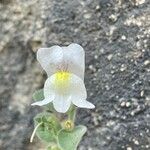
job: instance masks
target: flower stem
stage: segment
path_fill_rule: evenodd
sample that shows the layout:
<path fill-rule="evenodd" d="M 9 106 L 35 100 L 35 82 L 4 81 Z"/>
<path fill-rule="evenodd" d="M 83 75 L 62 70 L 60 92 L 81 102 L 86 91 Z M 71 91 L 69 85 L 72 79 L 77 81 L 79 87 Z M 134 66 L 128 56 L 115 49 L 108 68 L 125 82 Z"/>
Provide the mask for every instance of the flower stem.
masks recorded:
<path fill-rule="evenodd" d="M 75 122 L 76 114 L 76 110 L 77 110 L 75 106 L 72 106 L 70 111 L 69 112 L 68 116 L 70 120 L 74 123 Z"/>
<path fill-rule="evenodd" d="M 38 128 L 43 122 L 42 122 L 38 124 L 33 131 L 33 132 L 30 139 L 30 143 L 34 142 L 33 141 L 33 139 Z"/>

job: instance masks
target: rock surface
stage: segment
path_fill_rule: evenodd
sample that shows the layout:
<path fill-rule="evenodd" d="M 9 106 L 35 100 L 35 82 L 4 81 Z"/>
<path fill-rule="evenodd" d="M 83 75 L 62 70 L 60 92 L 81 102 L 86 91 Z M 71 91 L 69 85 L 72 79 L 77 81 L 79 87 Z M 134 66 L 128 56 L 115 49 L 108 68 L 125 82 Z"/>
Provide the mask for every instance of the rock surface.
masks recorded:
<path fill-rule="evenodd" d="M 78 122 L 87 125 L 89 130 L 80 145 L 79 150 L 150 150 L 150 42 L 150 0 L 144 0 L 71 0 L 73 1 L 64 0 L 0 0 L 0 92 L 0 150 L 42 150 L 42 144 L 36 139 L 34 143 L 30 144 L 29 140 L 33 127 L 33 117 L 42 110 L 35 107 L 31 109 L 32 97 L 32 93 L 37 89 L 42 87 L 46 77 L 35 58 L 35 52 L 40 47 L 51 46 L 55 44 L 64 45 L 74 42 L 81 44 L 85 48 L 86 54 L 86 71 L 85 82 L 88 92 L 88 100 L 92 102 L 96 105 L 96 110 L 79 110 Z"/>

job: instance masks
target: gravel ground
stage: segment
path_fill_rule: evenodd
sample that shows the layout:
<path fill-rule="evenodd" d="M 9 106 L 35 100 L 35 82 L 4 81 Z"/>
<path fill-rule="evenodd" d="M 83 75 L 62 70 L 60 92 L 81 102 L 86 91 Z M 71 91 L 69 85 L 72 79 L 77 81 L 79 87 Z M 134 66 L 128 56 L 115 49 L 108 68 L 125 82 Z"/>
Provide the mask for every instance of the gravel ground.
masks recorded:
<path fill-rule="evenodd" d="M 35 53 L 38 48 L 51 46 L 55 44 L 64 45 L 74 42 L 81 44 L 85 48 L 86 56 L 86 65 L 85 82 L 88 92 L 88 100 L 97 105 L 93 111 L 82 109 L 78 110 L 77 122 L 86 125 L 89 129 L 79 147 L 79 150 L 150 150 L 150 41 L 150 0 L 55 0 L 0 0 L 0 150 L 43 150 L 43 146 L 37 138 L 31 145 L 29 140 L 33 127 L 33 118 L 37 113 L 41 111 L 39 107 L 31 107 L 32 99 L 32 93 L 43 86 L 46 76 L 37 62 L 35 58 Z"/>

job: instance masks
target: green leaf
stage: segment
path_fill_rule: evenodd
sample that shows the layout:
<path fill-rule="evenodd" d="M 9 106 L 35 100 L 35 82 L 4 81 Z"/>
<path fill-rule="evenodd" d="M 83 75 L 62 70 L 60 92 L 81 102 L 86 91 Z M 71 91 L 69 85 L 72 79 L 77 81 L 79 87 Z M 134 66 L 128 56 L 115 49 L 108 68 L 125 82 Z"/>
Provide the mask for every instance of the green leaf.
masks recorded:
<path fill-rule="evenodd" d="M 35 101 L 40 101 L 44 99 L 44 90 L 42 89 L 35 91 L 33 95 L 34 102 Z"/>
<path fill-rule="evenodd" d="M 75 127 L 72 131 L 67 131 L 64 129 L 61 130 L 58 135 L 58 143 L 60 146 L 62 150 L 76 150 L 78 145 L 79 144 L 81 140 L 83 135 L 86 133 L 87 129 L 85 126 L 79 126 Z"/>
<path fill-rule="evenodd" d="M 36 134 L 40 140 L 41 139 L 43 141 L 48 142 L 52 142 L 56 141 L 56 137 L 58 133 L 58 131 L 62 130 L 61 129 L 61 126 L 59 122 L 55 116 L 53 114 L 44 112 L 45 113 L 42 113 L 38 114 L 34 119 L 34 123 L 36 127 L 39 123 L 43 122 L 42 123 L 38 128 L 36 132 Z"/>

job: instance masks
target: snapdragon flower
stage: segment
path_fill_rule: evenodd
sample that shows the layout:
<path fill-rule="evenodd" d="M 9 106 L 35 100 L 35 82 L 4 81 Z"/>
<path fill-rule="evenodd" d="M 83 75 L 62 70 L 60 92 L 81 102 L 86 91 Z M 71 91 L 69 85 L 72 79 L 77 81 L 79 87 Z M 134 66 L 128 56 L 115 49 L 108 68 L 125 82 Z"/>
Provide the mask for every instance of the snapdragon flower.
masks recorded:
<path fill-rule="evenodd" d="M 77 106 L 78 107 L 91 109 L 95 107 L 94 105 L 86 100 L 87 96 L 86 87 L 85 89 L 84 81 L 85 59 L 85 54 L 83 49 L 80 45 L 76 44 L 73 43 L 66 47 L 54 46 L 53 46 L 49 48 L 42 48 L 37 51 L 37 59 L 41 65 L 42 67 L 46 72 L 48 76 L 48 77 L 44 85 L 44 95 L 45 99 L 41 101 L 33 103 L 32 105 L 38 105 L 40 106 L 45 105 L 51 102 L 52 102 L 54 107 L 58 112 L 63 113 L 67 112 L 71 105 L 73 104 Z"/>

